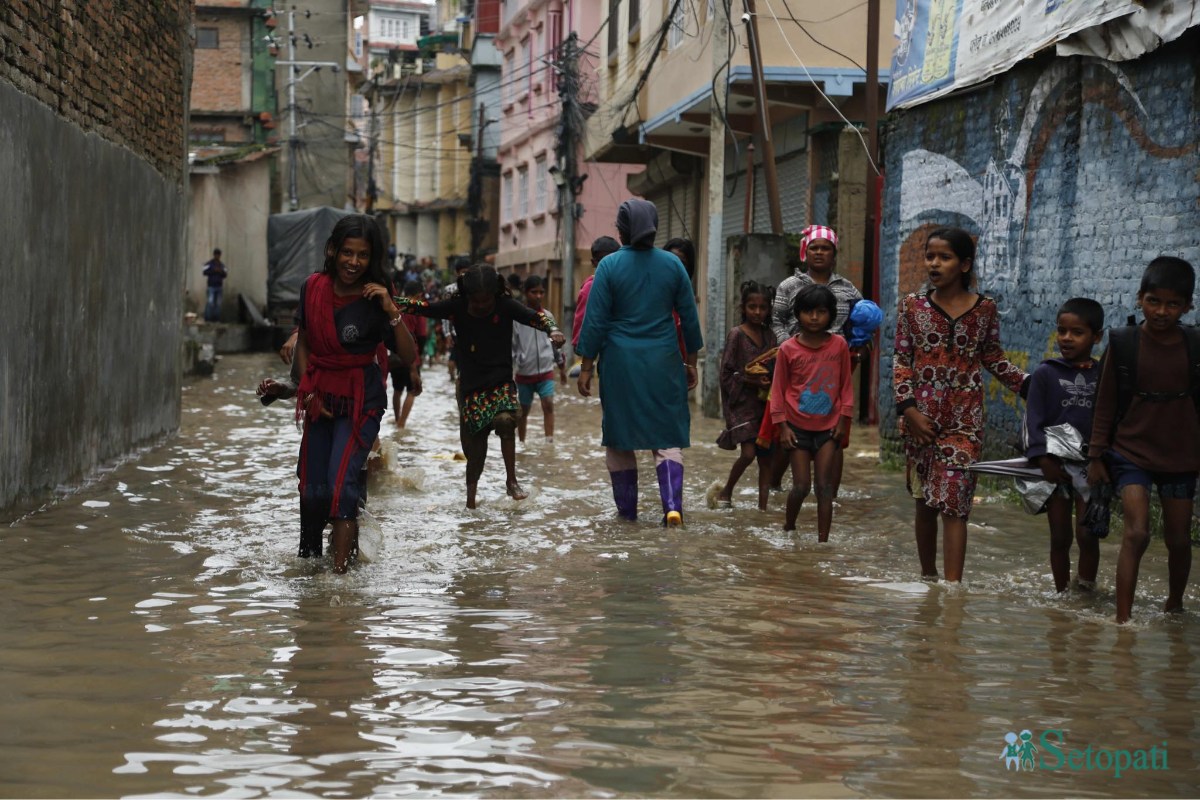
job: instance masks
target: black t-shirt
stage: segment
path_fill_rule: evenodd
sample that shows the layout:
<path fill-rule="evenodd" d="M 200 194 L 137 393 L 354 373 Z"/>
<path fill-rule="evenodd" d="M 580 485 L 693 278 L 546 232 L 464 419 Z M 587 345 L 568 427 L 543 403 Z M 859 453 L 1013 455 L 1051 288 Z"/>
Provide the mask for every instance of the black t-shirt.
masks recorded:
<path fill-rule="evenodd" d="M 451 298 L 434 303 L 411 306 L 406 312 L 425 316 L 452 320 L 455 332 L 455 359 L 460 377 L 460 390 L 466 395 L 511 381 L 513 377 L 512 352 L 513 323 L 525 324 L 537 327 L 538 314 L 510 297 L 498 297 L 492 313 L 482 318 L 472 316 L 468 311 L 468 298 L 456 294 Z"/>
<path fill-rule="evenodd" d="M 388 316 L 382 309 L 377 301 L 362 297 L 334 310 L 334 325 L 340 343 L 348 353 L 360 355 L 373 353 L 382 341 L 391 352 L 395 350 L 395 335 Z M 364 383 L 365 408 L 370 409 L 386 406 L 386 393 L 379 364 L 373 363 L 365 367 Z M 306 283 L 300 289 L 299 306 L 294 316 L 295 322 L 300 330 L 306 330 Z"/>

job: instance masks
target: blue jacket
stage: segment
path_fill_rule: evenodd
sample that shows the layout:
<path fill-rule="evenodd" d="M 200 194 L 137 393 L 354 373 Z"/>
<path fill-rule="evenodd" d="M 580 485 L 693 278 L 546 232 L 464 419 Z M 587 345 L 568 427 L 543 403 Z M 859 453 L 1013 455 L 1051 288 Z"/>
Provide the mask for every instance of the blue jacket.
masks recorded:
<path fill-rule="evenodd" d="M 1080 368 L 1061 358 L 1052 358 L 1046 360 L 1034 370 L 1030 379 L 1022 435 L 1026 458 L 1033 460 L 1047 453 L 1044 429 L 1067 422 L 1081 432 L 1084 443 L 1090 439 L 1095 397 L 1100 371 L 1094 358 L 1089 365 Z"/>

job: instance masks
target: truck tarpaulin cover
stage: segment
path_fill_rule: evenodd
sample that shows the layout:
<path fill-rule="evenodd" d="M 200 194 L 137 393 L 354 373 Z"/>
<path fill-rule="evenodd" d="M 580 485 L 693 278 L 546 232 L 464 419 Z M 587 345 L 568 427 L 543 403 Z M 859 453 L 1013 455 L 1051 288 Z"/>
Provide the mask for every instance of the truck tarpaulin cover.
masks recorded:
<path fill-rule="evenodd" d="M 324 246 L 336 222 L 352 213 L 328 207 L 318 208 L 271 215 L 268 222 L 268 257 L 267 302 L 269 308 L 298 305 L 300 288 L 309 275 L 320 270 L 324 263 Z"/>

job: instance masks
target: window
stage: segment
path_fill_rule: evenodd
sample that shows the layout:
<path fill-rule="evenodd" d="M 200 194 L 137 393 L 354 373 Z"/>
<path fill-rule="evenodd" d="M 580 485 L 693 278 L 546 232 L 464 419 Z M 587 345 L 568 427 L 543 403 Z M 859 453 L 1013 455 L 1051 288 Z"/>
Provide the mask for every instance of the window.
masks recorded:
<path fill-rule="evenodd" d="M 534 207 L 535 213 L 542 213 L 546 212 L 547 202 L 548 165 L 546 156 L 542 155 L 535 160 Z"/>
<path fill-rule="evenodd" d="M 525 92 L 529 92 L 531 80 L 530 70 L 532 57 L 529 37 L 525 37 L 520 43 L 516 63 L 516 70 L 524 70 L 525 82 L 524 80 Z"/>
<path fill-rule="evenodd" d="M 619 40 L 618 31 L 618 22 L 619 0 L 609 0 L 609 13 L 607 21 L 608 35 L 608 53 L 610 57 L 616 54 Z"/>
<path fill-rule="evenodd" d="M 547 22 L 547 45 L 549 49 L 548 55 L 552 59 L 556 59 L 562 43 L 562 12 L 557 10 L 548 11 Z"/>
<path fill-rule="evenodd" d="M 354 47 L 353 51 L 355 59 L 361 59 L 363 54 L 363 34 L 361 30 L 354 30 Z"/>
<path fill-rule="evenodd" d="M 672 20 L 668 34 L 668 49 L 674 49 L 683 44 L 692 27 L 692 19 L 691 6 L 686 3 L 680 3 Z"/>
<path fill-rule="evenodd" d="M 217 28 L 197 28 L 196 35 L 196 49 L 219 49 L 219 32 Z"/>
<path fill-rule="evenodd" d="M 225 133 L 223 129 L 218 127 L 209 127 L 192 125 L 189 129 L 189 140 L 193 142 L 210 143 L 225 142 Z"/>
<path fill-rule="evenodd" d="M 517 187 L 518 219 L 523 219 L 528 217 L 529 213 L 529 182 L 528 169 L 525 165 L 517 169 Z"/>
<path fill-rule="evenodd" d="M 509 53 L 505 54 L 501 80 L 502 92 L 502 101 L 504 105 L 512 105 L 515 93 L 514 88 L 515 75 L 514 71 L 515 67 L 514 53 L 510 51 Z"/>
<path fill-rule="evenodd" d="M 540 27 L 536 32 L 536 47 L 533 53 L 533 59 L 536 65 L 536 71 L 540 74 L 544 68 L 543 60 L 546 56 L 545 39 L 545 32 L 544 27 Z"/>
<path fill-rule="evenodd" d="M 513 199 L 513 173 L 510 171 L 503 174 L 502 179 L 501 204 L 501 220 L 502 224 L 506 224 L 510 222 L 512 217 Z"/>
<path fill-rule="evenodd" d="M 378 23 L 378 31 L 381 39 L 395 42 L 400 41 L 411 42 L 413 37 L 412 19 L 406 15 L 402 17 L 380 17 Z"/>

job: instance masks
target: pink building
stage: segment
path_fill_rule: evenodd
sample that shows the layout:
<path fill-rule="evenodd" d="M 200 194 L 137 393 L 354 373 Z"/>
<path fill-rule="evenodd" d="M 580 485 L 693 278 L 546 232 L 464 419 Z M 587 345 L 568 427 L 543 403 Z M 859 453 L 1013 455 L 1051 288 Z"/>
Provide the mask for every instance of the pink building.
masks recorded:
<path fill-rule="evenodd" d="M 593 39 L 603 22 L 606 5 L 592 0 L 507 0 L 501 4 L 500 29 L 495 42 L 502 59 L 500 114 L 500 228 L 496 266 L 504 273 L 549 275 L 547 306 L 561 318 L 563 285 L 564 221 L 560 203 L 561 158 L 557 150 L 563 105 L 558 89 L 555 64 L 560 60 L 567 37 L 575 31 L 580 47 Z M 576 201 L 580 213 L 575 223 L 575 287 L 590 271 L 590 242 L 602 235 L 616 237 L 615 218 L 620 203 L 630 195 L 625 179 L 636 168 L 622 164 L 583 162 L 585 127 L 581 122 L 576 150 L 577 172 L 582 179 Z M 582 106 L 596 102 L 596 57 L 583 51 L 578 58 Z"/>

